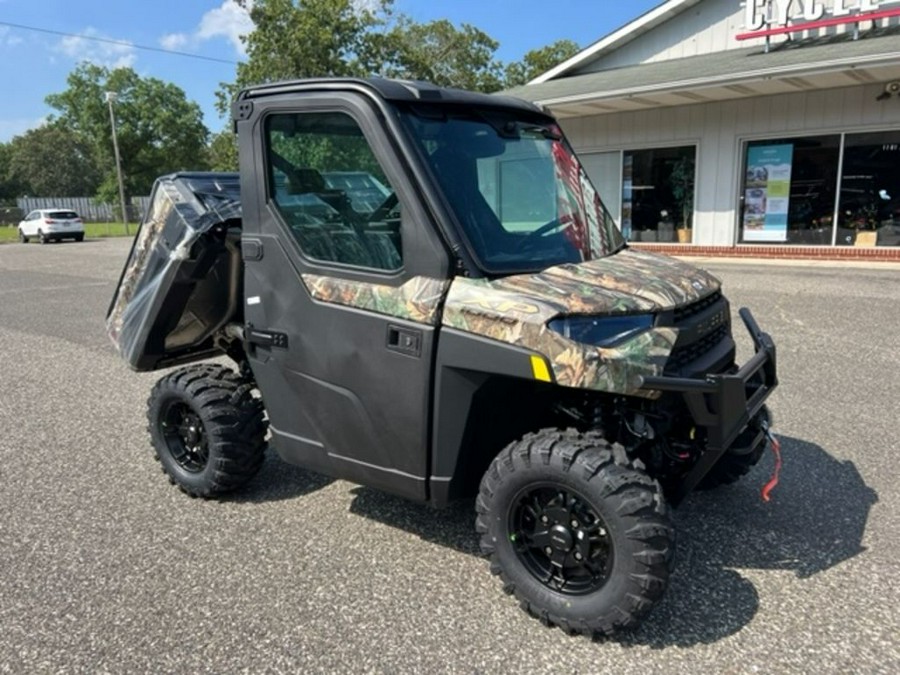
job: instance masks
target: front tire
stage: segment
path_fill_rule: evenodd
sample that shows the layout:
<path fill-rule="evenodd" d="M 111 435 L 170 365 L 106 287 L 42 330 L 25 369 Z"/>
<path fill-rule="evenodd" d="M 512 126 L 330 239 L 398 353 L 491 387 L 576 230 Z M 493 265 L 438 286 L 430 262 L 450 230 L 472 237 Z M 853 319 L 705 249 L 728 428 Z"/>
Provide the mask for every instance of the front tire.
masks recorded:
<path fill-rule="evenodd" d="M 476 504 L 476 529 L 481 535 L 481 550 L 491 561 L 491 572 L 502 577 L 505 592 L 514 593 L 524 609 L 547 625 L 559 626 L 567 632 L 593 636 L 610 634 L 635 627 L 664 594 L 674 557 L 674 535 L 660 485 L 631 463 L 621 445 L 611 445 L 598 434 L 550 429 L 529 435 L 505 448 L 495 459 L 484 476 Z"/>
<path fill-rule="evenodd" d="M 20 228 L 18 232 L 19 240 L 21 243 L 25 244 L 29 242 L 29 239 Z"/>
<path fill-rule="evenodd" d="M 190 496 L 208 498 L 231 491 L 245 484 L 257 473 L 264 460 L 266 424 L 262 402 L 252 396 L 252 386 L 227 367 L 207 364 L 182 368 L 160 379 L 154 387 L 148 401 L 148 428 L 157 458 L 170 481 Z"/>

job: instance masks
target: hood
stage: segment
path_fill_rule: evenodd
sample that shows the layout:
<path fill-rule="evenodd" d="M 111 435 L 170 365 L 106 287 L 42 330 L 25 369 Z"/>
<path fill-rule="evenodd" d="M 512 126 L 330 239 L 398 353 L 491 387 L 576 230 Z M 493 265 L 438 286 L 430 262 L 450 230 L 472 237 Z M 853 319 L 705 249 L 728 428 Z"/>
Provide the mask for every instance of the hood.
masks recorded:
<path fill-rule="evenodd" d="M 557 316 L 574 315 L 600 316 L 614 314 L 657 313 L 699 300 L 720 288 L 720 281 L 707 272 L 672 258 L 627 249 L 612 256 L 582 263 L 556 266 L 535 274 L 517 275 L 491 281 L 457 278 L 453 281 L 445 303 L 442 319 L 442 325 L 532 350 L 546 357 L 559 385 L 636 394 L 637 375 L 660 375 L 679 333 L 676 327 L 655 327 L 624 343 L 611 348 L 602 348 L 575 342 L 549 329 L 546 323 Z"/>
<path fill-rule="evenodd" d="M 458 278 L 453 282 L 444 313 L 453 323 L 467 315 L 492 316 L 505 323 L 517 319 L 534 320 L 543 323 L 559 315 L 599 315 L 666 311 L 695 301 L 719 289 L 720 281 L 707 272 L 673 258 L 625 249 L 615 255 L 582 263 L 556 266 L 539 273 L 510 276 L 492 281 Z"/>

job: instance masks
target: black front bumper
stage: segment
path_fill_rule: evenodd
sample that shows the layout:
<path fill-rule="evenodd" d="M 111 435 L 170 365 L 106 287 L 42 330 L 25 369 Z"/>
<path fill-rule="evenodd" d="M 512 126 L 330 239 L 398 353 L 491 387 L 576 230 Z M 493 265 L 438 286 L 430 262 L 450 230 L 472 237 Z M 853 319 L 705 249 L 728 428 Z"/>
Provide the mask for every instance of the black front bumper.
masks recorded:
<path fill-rule="evenodd" d="M 778 384 L 776 368 L 776 349 L 772 338 L 761 330 L 748 309 L 743 308 L 738 312 L 750 334 L 755 346 L 755 354 L 735 373 L 711 374 L 702 379 L 671 377 L 643 377 L 641 389 L 681 393 L 696 425 L 706 430 L 706 450 L 671 496 L 670 501 L 675 505 L 689 493 L 733 444 L 740 434 L 762 409 L 765 401 Z M 756 439 L 750 447 L 754 447 L 762 440 L 763 430 L 759 428 Z"/>

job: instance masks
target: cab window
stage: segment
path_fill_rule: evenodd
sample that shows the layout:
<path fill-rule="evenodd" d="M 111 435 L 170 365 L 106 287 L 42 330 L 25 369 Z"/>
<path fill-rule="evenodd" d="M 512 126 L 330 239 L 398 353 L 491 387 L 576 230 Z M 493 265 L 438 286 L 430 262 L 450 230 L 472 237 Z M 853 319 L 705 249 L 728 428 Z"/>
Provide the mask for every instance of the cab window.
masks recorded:
<path fill-rule="evenodd" d="M 314 260 L 376 270 L 394 271 L 402 268 L 402 250 L 400 232 L 400 208 L 394 191 L 360 127 L 352 117 L 340 112 L 273 114 L 266 119 L 266 155 L 269 197 L 305 256 Z"/>

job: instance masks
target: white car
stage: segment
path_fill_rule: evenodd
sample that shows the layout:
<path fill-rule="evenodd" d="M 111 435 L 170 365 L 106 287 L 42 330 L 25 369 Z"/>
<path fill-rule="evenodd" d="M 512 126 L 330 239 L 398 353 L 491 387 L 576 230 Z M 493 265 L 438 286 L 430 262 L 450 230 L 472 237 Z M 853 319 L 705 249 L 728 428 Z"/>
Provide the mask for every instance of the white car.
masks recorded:
<path fill-rule="evenodd" d="M 23 243 L 27 243 L 31 237 L 37 237 L 42 244 L 63 239 L 73 239 L 80 242 L 84 240 L 84 226 L 82 220 L 77 213 L 71 210 L 60 208 L 56 209 L 41 209 L 32 211 L 18 225 L 19 240 Z"/>

